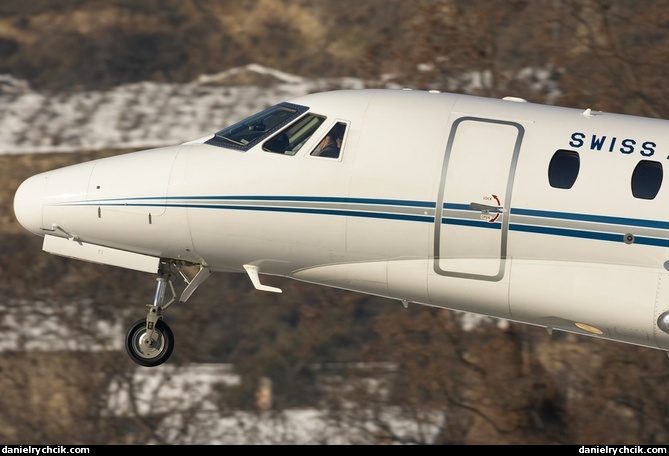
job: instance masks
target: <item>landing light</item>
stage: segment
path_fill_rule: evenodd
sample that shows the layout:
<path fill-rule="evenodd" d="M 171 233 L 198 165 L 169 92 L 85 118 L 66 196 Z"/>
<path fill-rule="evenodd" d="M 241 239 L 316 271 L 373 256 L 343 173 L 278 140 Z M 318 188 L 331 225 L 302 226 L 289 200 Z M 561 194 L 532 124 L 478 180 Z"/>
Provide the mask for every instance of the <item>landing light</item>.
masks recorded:
<path fill-rule="evenodd" d="M 597 328 L 587 324 L 581 323 L 574 323 L 576 324 L 574 325 L 583 330 L 594 334 L 601 335 L 603 334 L 603 332 Z"/>

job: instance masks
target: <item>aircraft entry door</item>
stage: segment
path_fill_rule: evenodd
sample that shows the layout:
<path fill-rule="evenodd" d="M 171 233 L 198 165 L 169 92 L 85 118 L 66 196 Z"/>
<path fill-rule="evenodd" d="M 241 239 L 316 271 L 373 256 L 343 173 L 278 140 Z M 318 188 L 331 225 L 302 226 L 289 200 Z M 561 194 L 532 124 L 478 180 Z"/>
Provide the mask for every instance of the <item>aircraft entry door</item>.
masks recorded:
<path fill-rule="evenodd" d="M 520 123 L 471 117 L 461 117 L 454 122 L 450 133 L 441 172 L 439 192 L 437 198 L 435 219 L 434 264 L 435 272 L 440 275 L 472 278 L 480 280 L 497 281 L 503 277 L 509 219 L 508 213 L 516 164 L 524 131 Z"/>

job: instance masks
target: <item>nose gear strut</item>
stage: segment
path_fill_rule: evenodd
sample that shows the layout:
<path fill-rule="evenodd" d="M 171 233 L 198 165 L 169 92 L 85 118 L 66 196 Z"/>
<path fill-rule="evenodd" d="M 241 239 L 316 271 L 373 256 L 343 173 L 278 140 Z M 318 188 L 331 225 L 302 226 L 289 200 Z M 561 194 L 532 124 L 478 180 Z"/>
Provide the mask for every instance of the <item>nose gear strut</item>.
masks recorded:
<path fill-rule="evenodd" d="M 163 320 L 163 312 L 178 299 L 174 286 L 175 276 L 171 269 L 175 268 L 187 284 L 178 300 L 183 303 L 190 297 L 195 290 L 210 274 L 210 270 L 202 265 L 196 265 L 200 268 L 191 280 L 183 270 L 187 265 L 173 261 L 161 261 L 158 272 L 156 289 L 153 304 L 147 304 L 148 309 L 147 318 L 136 321 L 129 330 L 126 337 L 126 351 L 133 361 L 145 367 L 152 367 L 162 364 L 171 356 L 174 346 L 174 337 L 171 329 Z M 164 304 L 166 290 L 168 285 L 172 294 L 171 299 Z"/>

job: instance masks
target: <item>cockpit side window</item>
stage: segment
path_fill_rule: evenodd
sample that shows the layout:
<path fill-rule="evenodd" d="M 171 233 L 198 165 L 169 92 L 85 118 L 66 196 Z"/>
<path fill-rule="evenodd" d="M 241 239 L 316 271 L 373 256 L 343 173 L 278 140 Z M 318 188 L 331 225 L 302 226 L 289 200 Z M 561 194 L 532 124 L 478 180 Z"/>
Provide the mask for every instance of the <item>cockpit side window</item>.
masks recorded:
<path fill-rule="evenodd" d="M 307 111 L 308 107 L 287 103 L 281 103 L 251 116 L 246 119 L 221 130 L 204 144 L 208 144 L 226 148 L 245 151 L 269 137 L 274 133 Z"/>
<path fill-rule="evenodd" d="M 309 114 L 304 116 L 282 130 L 263 144 L 263 150 L 270 152 L 279 153 L 287 155 L 294 155 L 313 134 L 325 120 L 324 116 L 313 114 Z"/>
<path fill-rule="evenodd" d="M 346 131 L 346 124 L 343 122 L 337 122 L 328 132 L 326 135 L 314 149 L 310 155 L 314 156 L 330 158 L 339 158 Z"/>

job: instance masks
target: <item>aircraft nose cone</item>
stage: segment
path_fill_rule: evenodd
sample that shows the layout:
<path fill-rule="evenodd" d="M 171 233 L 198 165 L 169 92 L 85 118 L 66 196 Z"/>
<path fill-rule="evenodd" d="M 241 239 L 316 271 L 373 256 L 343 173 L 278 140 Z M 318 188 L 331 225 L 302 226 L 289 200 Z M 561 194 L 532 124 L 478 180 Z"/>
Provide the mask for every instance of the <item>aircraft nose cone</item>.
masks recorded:
<path fill-rule="evenodd" d="M 43 200 L 47 182 L 47 174 L 40 174 L 26 179 L 18 188 L 15 193 L 14 200 L 14 210 L 15 216 L 19 223 L 27 230 L 38 235 L 44 235 L 44 231 L 41 230 L 42 224 Z"/>

